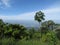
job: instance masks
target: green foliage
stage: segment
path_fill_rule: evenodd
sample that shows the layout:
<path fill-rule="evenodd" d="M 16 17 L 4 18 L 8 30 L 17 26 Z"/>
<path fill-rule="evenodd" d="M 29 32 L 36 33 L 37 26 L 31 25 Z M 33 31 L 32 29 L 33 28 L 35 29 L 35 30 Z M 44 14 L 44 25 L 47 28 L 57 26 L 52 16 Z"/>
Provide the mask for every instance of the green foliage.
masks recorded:
<path fill-rule="evenodd" d="M 49 31 L 46 35 L 45 39 L 46 38 L 45 42 L 49 43 L 51 45 L 56 45 L 57 43 L 57 38 L 55 32 L 51 31 Z"/>
<path fill-rule="evenodd" d="M 39 11 L 40 12 L 36 12 L 35 19 L 36 21 L 41 22 L 43 19 L 44 21 L 44 16 L 45 16 L 43 12 Z"/>
<path fill-rule="evenodd" d="M 1 40 L 1 45 L 15 45 L 16 42 L 15 42 L 14 38 L 4 38 L 2 39 Z"/>
<path fill-rule="evenodd" d="M 60 40 L 60 29 L 56 29 L 55 32 L 56 30 L 56 35 L 59 40 Z"/>
<path fill-rule="evenodd" d="M 0 19 L 0 45 L 59 45 L 60 43 L 60 39 L 59 41 L 60 37 L 60 29 L 59 29 L 56 31 L 53 30 L 53 27 L 55 24 L 52 20 L 46 21 L 42 23 L 41 28 L 42 29 L 37 30 L 39 29 L 33 29 L 35 28 L 28 29 L 22 25 L 16 24 L 12 24 L 4 23 L 3 20 Z M 35 16 L 35 20 L 39 22 L 40 23 L 43 19 L 44 21 L 44 16 L 45 16 L 43 12 L 39 11 L 40 12 L 37 12 Z"/>
<path fill-rule="evenodd" d="M 46 21 L 42 23 L 41 28 L 45 28 L 47 30 L 53 30 L 54 28 L 55 23 L 51 20 L 47 21 Z"/>
<path fill-rule="evenodd" d="M 41 34 L 39 32 L 35 32 L 37 33 L 34 33 L 33 38 L 35 40 L 40 40 Z"/>

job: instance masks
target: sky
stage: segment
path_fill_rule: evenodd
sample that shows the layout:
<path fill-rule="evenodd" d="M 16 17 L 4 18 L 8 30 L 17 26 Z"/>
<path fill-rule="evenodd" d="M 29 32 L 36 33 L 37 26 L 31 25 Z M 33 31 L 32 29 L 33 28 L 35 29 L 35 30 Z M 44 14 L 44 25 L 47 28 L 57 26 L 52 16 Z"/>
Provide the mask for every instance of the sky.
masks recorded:
<path fill-rule="evenodd" d="M 39 11 L 42 11 L 45 15 L 45 20 L 60 20 L 60 0 L 0 0 L 0 19 L 7 20 L 34 20 L 35 13 Z"/>

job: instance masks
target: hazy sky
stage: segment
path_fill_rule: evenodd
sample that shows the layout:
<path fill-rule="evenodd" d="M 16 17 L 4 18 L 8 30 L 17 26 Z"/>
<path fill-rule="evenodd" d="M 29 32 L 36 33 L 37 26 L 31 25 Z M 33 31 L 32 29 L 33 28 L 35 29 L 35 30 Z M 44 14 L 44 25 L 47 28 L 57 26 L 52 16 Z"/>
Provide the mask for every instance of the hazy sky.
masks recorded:
<path fill-rule="evenodd" d="M 0 0 L 0 19 L 7 20 L 34 20 L 34 16 L 36 12 L 42 10 L 40 11 L 44 12 L 46 20 L 52 20 L 50 19 L 55 20 L 60 20 L 60 0 Z"/>

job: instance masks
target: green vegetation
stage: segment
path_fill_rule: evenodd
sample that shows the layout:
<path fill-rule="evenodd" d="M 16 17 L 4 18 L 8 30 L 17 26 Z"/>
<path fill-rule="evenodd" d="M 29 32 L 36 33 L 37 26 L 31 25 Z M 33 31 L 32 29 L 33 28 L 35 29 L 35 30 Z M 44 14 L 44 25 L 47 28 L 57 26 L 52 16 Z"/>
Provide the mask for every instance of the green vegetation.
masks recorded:
<path fill-rule="evenodd" d="M 34 18 L 35 18 L 35 20 L 39 22 L 39 26 L 41 22 L 41 27 L 40 25 L 39 29 L 33 29 L 35 28 L 28 29 L 22 25 L 16 24 L 12 24 L 4 23 L 2 19 L 0 19 L 0 45 L 60 45 L 60 31 L 59 27 L 60 25 L 59 24 L 55 24 L 52 20 L 42 22 L 43 19 L 44 21 L 44 16 L 45 16 L 43 12 L 39 11 L 40 12 L 37 12 Z"/>

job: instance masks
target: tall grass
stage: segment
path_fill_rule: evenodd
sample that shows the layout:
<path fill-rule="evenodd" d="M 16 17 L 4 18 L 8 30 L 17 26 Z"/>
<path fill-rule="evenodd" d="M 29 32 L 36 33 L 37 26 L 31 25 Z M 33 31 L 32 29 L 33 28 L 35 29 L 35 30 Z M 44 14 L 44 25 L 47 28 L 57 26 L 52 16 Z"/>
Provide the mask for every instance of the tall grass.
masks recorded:
<path fill-rule="evenodd" d="M 53 44 L 49 44 L 45 42 L 43 42 L 40 40 L 18 40 L 20 41 L 15 40 L 12 38 L 7 38 L 9 39 L 5 38 L 4 39 L 0 39 L 0 45 L 51 45 Z M 57 45 L 60 45 L 60 41 L 58 41 Z"/>
<path fill-rule="evenodd" d="M 39 41 L 37 40 L 21 40 L 17 41 L 11 38 L 8 39 L 6 38 L 0 40 L 0 45 L 46 45 L 44 44 L 48 45 L 45 43 L 41 43 L 39 39 Z"/>

